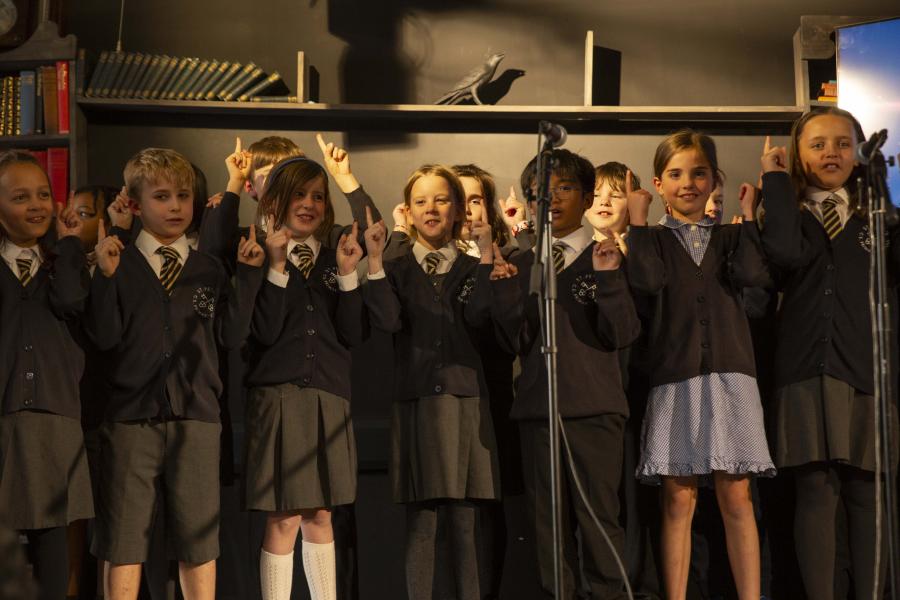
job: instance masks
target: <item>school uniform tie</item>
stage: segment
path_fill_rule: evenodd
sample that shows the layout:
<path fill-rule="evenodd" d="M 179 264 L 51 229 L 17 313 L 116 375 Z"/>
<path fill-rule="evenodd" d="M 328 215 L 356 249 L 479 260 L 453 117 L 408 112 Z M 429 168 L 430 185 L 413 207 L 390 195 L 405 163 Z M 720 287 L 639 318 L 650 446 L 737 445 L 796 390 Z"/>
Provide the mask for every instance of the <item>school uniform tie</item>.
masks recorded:
<path fill-rule="evenodd" d="M 565 268 L 565 244 L 561 242 L 553 243 L 552 250 L 552 255 L 555 272 L 558 274 Z"/>
<path fill-rule="evenodd" d="M 19 274 L 19 279 L 23 287 L 27 286 L 32 279 L 31 268 L 33 260 L 31 257 L 31 252 L 27 251 L 22 253 L 19 258 L 16 259 L 16 262 Z"/>
<path fill-rule="evenodd" d="M 432 252 L 425 256 L 424 265 L 426 274 L 431 275 L 435 275 L 437 271 L 438 266 L 443 258 L 441 254 L 437 252 Z"/>
<path fill-rule="evenodd" d="M 164 260 L 159 277 L 160 282 L 167 291 L 171 293 L 172 287 L 179 276 L 182 269 L 182 265 L 179 261 L 181 255 L 174 248 L 167 246 L 162 246 L 157 249 L 156 253 L 162 256 Z"/>
<path fill-rule="evenodd" d="M 295 259 L 295 263 L 298 269 L 302 274 L 307 279 L 314 265 L 314 255 L 312 249 L 304 243 L 300 243 L 295 245 L 291 252 Z"/>
<path fill-rule="evenodd" d="M 840 216 L 835 208 L 838 200 L 835 196 L 831 196 L 822 202 L 823 226 L 830 239 L 834 239 L 842 230 L 842 226 Z"/>

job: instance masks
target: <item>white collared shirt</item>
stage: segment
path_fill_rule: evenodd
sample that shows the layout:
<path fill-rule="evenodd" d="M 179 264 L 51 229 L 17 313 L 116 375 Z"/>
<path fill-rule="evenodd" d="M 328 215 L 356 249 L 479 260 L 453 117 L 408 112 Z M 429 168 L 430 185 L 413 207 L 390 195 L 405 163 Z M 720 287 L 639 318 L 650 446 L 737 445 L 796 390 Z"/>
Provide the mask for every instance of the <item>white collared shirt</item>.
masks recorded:
<path fill-rule="evenodd" d="M 429 249 L 420 242 L 416 241 L 412 249 L 413 254 L 416 261 L 424 271 L 426 268 L 425 261 L 428 255 L 435 252 L 441 255 L 441 260 L 438 264 L 435 273 L 438 274 L 446 274 L 451 268 L 459 253 L 456 240 L 450 240 L 446 245 L 435 251 Z"/>
<path fill-rule="evenodd" d="M 564 250 L 564 268 L 569 267 L 585 249 L 592 244 L 593 240 L 592 236 L 593 230 L 582 226 L 566 236 L 562 238 L 553 237 L 553 245 L 561 245 Z"/>
<path fill-rule="evenodd" d="M 822 203 L 831 196 L 835 196 L 839 199 L 835 205 L 835 209 L 841 220 L 842 227 L 846 225 L 850 215 L 849 204 L 849 192 L 843 187 L 834 192 L 825 191 L 815 187 L 808 187 L 805 191 L 805 195 L 806 199 L 804 203 L 808 209 L 821 223 L 823 220 Z"/>
<path fill-rule="evenodd" d="M 0 251 L 4 261 L 12 271 L 16 278 L 19 279 L 20 275 L 16 260 L 20 258 L 28 258 L 32 259 L 30 270 L 31 277 L 35 276 L 42 262 L 42 257 L 40 248 L 38 244 L 30 248 L 21 247 L 13 243 L 7 239 L 3 239 L 0 243 Z"/>
<path fill-rule="evenodd" d="M 149 233 L 146 229 L 142 229 L 135 240 L 134 244 L 144 256 L 157 277 L 159 277 L 164 261 L 164 257 L 156 251 L 164 245 Z M 187 236 L 183 235 L 167 246 L 174 249 L 180 255 L 179 263 L 183 266 L 190 252 L 190 248 Z"/>
<path fill-rule="evenodd" d="M 295 267 L 299 267 L 299 256 L 293 253 L 294 248 L 303 243 L 313 251 L 313 265 L 316 262 L 322 246 L 320 241 L 313 236 L 310 236 L 303 240 L 296 240 L 292 238 L 288 243 L 287 248 L 287 253 L 288 259 Z M 354 272 L 344 276 L 337 274 L 337 278 L 338 286 L 341 291 L 351 291 L 357 288 L 359 284 L 358 273 Z M 270 268 L 267 275 L 267 279 L 276 286 L 284 288 L 288 286 L 289 276 L 288 272 L 282 273 Z"/>

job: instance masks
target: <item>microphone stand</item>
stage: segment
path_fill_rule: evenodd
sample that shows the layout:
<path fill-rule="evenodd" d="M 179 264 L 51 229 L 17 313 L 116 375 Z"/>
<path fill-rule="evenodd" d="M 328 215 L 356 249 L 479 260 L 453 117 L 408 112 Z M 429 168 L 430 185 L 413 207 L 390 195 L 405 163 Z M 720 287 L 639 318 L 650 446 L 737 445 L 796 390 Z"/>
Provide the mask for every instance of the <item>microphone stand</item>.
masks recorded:
<path fill-rule="evenodd" d="M 881 528 L 882 496 L 886 521 L 888 570 L 887 581 L 891 600 L 897 600 L 900 587 L 897 564 L 898 553 L 897 512 L 894 477 L 891 468 L 891 459 L 895 442 L 891 426 L 890 407 L 893 402 L 891 356 L 891 333 L 887 252 L 887 225 L 896 221 L 896 210 L 890 202 L 886 180 L 888 162 L 893 165 L 893 157 L 887 161 L 876 144 L 872 149 L 866 168 L 865 188 L 859 184 L 858 189 L 866 189 L 872 258 L 870 269 L 870 299 L 874 331 L 873 356 L 875 392 L 874 396 L 876 420 L 876 461 L 880 457 L 883 477 L 884 495 L 877 493 L 877 488 L 883 479 L 876 473 L 876 539 L 875 582 L 880 580 Z M 879 456 L 879 437 L 881 444 Z"/>
<path fill-rule="evenodd" d="M 553 142 L 545 137 L 536 162 L 537 206 L 535 260 L 530 273 L 530 295 L 538 295 L 543 343 L 541 350 L 545 357 L 548 388 L 548 419 L 550 466 L 553 552 L 554 572 L 554 598 L 563 600 L 563 569 L 561 501 L 560 446 L 558 420 L 556 314 L 557 287 L 556 274 L 552 257 L 553 239 L 551 233 L 550 205 L 551 201 L 550 180 L 552 169 L 552 158 Z"/>

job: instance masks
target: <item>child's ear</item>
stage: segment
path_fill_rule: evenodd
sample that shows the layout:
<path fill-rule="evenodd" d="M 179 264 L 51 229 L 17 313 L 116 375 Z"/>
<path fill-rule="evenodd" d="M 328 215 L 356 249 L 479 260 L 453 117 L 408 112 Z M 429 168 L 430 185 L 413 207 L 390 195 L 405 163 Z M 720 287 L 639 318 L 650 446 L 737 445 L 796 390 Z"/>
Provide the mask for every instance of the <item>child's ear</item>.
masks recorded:
<path fill-rule="evenodd" d="M 662 182 L 660 178 L 658 177 L 654 177 L 653 180 L 653 184 L 656 189 L 657 193 L 662 197 L 663 196 L 662 187 Z"/>
<path fill-rule="evenodd" d="M 133 215 L 141 216 L 141 209 L 140 202 L 129 196 L 128 201 L 128 206 Z"/>
<path fill-rule="evenodd" d="M 249 178 L 244 183 L 244 191 L 250 195 L 255 198 L 257 197 L 255 190 Z"/>

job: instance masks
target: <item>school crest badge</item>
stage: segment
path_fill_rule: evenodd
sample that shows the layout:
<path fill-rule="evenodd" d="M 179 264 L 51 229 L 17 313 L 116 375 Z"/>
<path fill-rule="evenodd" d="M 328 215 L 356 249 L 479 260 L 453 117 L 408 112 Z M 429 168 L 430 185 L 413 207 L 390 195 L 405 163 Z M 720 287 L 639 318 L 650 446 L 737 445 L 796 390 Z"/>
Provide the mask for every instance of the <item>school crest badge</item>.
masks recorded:
<path fill-rule="evenodd" d="M 336 267 L 329 267 L 324 270 L 322 277 L 322 281 L 327 289 L 333 292 L 337 292 L 339 288 L 338 289 L 337 271 Z"/>
<path fill-rule="evenodd" d="M 597 284 L 593 274 L 584 274 L 577 277 L 571 287 L 571 291 L 574 299 L 579 303 L 583 305 L 587 305 L 592 303 L 596 300 Z"/>
<path fill-rule="evenodd" d="M 470 300 L 475 287 L 475 276 L 471 276 L 464 280 L 460 286 L 456 297 L 457 301 L 463 304 L 468 304 Z"/>
<path fill-rule="evenodd" d="M 867 252 L 871 253 L 871 240 L 870 231 L 867 224 L 862 226 L 862 228 L 858 234 L 858 241 L 861 247 Z M 890 247 L 891 240 L 889 236 L 885 236 L 885 246 Z"/>
<path fill-rule="evenodd" d="M 214 317 L 216 300 L 215 291 L 212 287 L 204 286 L 196 289 L 193 294 L 192 303 L 194 311 L 201 317 L 209 319 Z"/>

